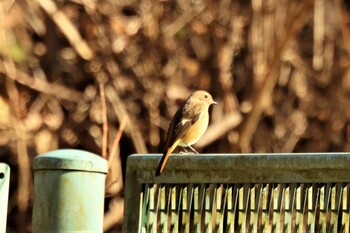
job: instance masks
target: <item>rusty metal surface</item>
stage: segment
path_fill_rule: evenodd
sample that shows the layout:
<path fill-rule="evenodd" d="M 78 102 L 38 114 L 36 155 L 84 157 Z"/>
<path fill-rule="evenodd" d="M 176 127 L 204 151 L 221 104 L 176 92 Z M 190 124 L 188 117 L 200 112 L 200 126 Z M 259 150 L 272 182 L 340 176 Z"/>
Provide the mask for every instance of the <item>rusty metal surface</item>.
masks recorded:
<path fill-rule="evenodd" d="M 349 223 L 350 153 L 319 153 L 315 154 L 246 154 L 228 155 L 224 154 L 214 155 L 176 155 L 171 157 L 163 174 L 159 177 L 154 177 L 154 172 L 161 155 L 133 155 L 128 159 L 125 196 L 126 202 L 124 224 L 123 228 L 124 232 L 267 232 L 293 232 L 297 231 L 318 232 L 333 232 L 338 231 L 349 232 Z"/>

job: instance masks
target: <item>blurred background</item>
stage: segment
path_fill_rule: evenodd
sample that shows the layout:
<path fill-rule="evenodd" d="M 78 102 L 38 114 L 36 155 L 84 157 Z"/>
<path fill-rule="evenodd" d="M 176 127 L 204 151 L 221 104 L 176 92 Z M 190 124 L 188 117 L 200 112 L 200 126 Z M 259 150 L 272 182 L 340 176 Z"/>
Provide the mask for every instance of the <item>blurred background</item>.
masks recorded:
<path fill-rule="evenodd" d="M 207 132 L 195 146 L 201 153 L 311 152 L 350 151 L 350 19 L 350 3 L 342 0 L 315 0 L 311 1 L 263 0 L 240 1 L 220 0 L 145 0 L 135 1 L 111 0 L 107 1 L 89 0 L 1 0 L 0 5 L 0 161 L 8 163 L 11 169 L 10 195 L 8 213 L 8 232 L 31 232 L 31 215 L 33 203 L 33 177 L 32 164 L 34 156 L 59 148 L 77 148 L 104 155 L 103 142 L 107 144 L 109 156 L 114 156 L 110 171 L 118 185 L 106 200 L 104 226 L 105 232 L 119 232 L 123 219 L 123 182 L 127 157 L 133 153 L 161 153 L 169 121 L 177 109 L 193 90 L 202 89 L 209 91 L 219 104 L 211 108 L 211 123 Z M 112 149 L 113 140 L 121 135 L 118 148 Z M 108 122 L 108 140 L 104 135 Z"/>

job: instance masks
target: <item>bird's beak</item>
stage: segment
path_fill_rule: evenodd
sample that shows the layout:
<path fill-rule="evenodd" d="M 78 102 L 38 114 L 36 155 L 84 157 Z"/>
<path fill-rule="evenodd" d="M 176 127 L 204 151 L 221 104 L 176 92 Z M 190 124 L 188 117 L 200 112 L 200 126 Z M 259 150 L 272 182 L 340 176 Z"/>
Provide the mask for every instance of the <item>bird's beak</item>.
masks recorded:
<path fill-rule="evenodd" d="M 213 105 L 217 105 L 217 102 L 215 101 L 212 102 Z"/>

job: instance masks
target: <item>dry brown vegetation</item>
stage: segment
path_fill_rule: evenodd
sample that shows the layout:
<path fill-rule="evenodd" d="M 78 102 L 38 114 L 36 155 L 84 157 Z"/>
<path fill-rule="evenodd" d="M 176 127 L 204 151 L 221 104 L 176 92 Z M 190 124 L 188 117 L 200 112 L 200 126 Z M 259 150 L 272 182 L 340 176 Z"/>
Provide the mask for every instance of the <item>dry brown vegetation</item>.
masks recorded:
<path fill-rule="evenodd" d="M 191 90 L 202 89 L 208 90 L 219 104 L 212 109 L 211 126 L 197 146 L 202 152 L 224 153 L 239 152 L 321 152 L 350 150 L 350 94 L 350 33 L 349 29 L 350 7 L 340 0 L 289 1 L 285 0 L 220 1 L 200 0 L 157 1 L 153 0 L 129 1 L 113 1 L 77 0 L 72 1 L 34 0 L 2 0 L 0 7 L 0 161 L 8 163 L 12 169 L 8 226 L 9 232 L 31 232 L 32 182 L 31 160 L 37 155 L 58 148 L 78 148 L 114 158 L 111 164 L 112 183 L 117 187 L 110 188 L 113 198 L 109 198 L 104 227 L 106 231 L 116 231 L 122 222 L 123 200 L 120 166 L 125 173 L 125 159 L 131 153 L 160 153 L 169 120 L 180 104 L 189 94 Z M 113 142 L 118 132 L 123 134 L 118 148 Z M 100 93 L 105 91 L 105 99 Z"/>

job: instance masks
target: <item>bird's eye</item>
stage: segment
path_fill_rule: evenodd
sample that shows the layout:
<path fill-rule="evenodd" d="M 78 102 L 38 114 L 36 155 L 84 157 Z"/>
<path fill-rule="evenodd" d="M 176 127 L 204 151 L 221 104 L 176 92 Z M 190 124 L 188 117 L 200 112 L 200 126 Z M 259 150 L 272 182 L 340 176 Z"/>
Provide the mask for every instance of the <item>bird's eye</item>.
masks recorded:
<path fill-rule="evenodd" d="M 204 95 L 205 98 L 208 98 L 208 95 Z"/>

